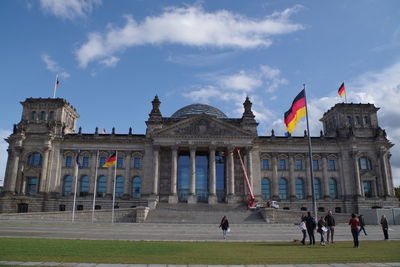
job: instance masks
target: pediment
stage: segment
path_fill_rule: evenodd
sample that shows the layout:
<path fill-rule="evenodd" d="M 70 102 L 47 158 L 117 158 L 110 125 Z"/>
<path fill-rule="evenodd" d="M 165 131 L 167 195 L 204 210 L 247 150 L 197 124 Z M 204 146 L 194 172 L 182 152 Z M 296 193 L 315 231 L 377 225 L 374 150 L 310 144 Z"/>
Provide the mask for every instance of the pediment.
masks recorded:
<path fill-rule="evenodd" d="M 155 131 L 153 135 L 156 136 L 207 136 L 252 136 L 250 132 L 245 131 L 238 127 L 230 124 L 219 119 L 203 114 L 199 115 L 195 115 L 159 130 Z"/>

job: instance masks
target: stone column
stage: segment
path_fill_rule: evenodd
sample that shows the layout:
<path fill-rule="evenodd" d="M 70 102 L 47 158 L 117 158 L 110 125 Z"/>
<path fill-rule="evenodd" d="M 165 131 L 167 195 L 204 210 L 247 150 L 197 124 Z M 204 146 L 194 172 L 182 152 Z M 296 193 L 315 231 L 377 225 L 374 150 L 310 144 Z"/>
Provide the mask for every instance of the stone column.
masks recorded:
<path fill-rule="evenodd" d="M 126 196 L 130 196 L 131 194 L 132 181 L 131 172 L 132 160 L 131 153 L 129 152 L 127 152 L 125 159 L 125 172 L 124 177 L 125 175 L 124 186 L 124 195 Z"/>
<path fill-rule="evenodd" d="M 233 147 L 229 147 L 228 149 L 227 162 L 227 187 L 228 191 L 227 202 L 230 203 L 234 203 L 236 202 L 235 195 L 235 185 L 234 162 Z"/>
<path fill-rule="evenodd" d="M 279 199 L 278 184 L 278 163 L 277 154 L 275 153 L 273 153 L 272 158 L 272 199 L 276 199 L 275 200 Z"/>
<path fill-rule="evenodd" d="M 169 197 L 168 202 L 173 204 L 178 203 L 177 188 L 177 173 L 178 153 L 178 148 L 175 146 L 170 149 L 172 149 L 171 154 L 172 158 L 171 159 L 171 189 Z"/>
<path fill-rule="evenodd" d="M 197 198 L 195 189 L 196 181 L 196 147 L 192 146 L 190 148 L 190 189 L 188 198 L 188 202 L 189 204 L 193 204 L 197 203 Z"/>
<path fill-rule="evenodd" d="M 327 156 L 328 155 L 324 154 L 322 156 L 322 176 L 323 190 L 322 194 L 323 194 L 324 199 L 329 199 L 329 182 L 327 160 Z"/>
<path fill-rule="evenodd" d="M 96 159 L 97 155 L 97 151 L 92 151 L 90 155 L 91 155 L 90 168 L 90 174 L 91 172 L 90 178 L 91 176 L 90 181 L 89 194 L 94 194 L 95 190 L 94 186 L 95 184 L 95 179 L 97 179 L 97 177 L 95 177 L 96 166 L 97 164 Z M 64 156 L 63 158 L 63 162 L 65 162 Z"/>
<path fill-rule="evenodd" d="M 43 153 L 43 159 L 42 164 L 41 175 L 39 183 L 40 183 L 39 192 L 42 193 L 47 193 L 46 183 L 47 181 L 47 172 L 48 160 L 49 156 L 50 148 L 49 146 L 46 146 Z"/>
<path fill-rule="evenodd" d="M 361 196 L 361 188 L 360 175 L 359 168 L 358 157 L 358 153 L 357 151 L 353 151 L 352 154 L 354 169 L 355 188 L 355 193 L 357 196 Z"/>
<path fill-rule="evenodd" d="M 252 151 L 252 147 L 247 147 L 247 174 L 249 179 L 250 187 L 251 185 L 251 190 L 254 192 L 253 172 L 253 164 Z"/>
<path fill-rule="evenodd" d="M 154 146 L 153 149 L 153 157 L 154 163 L 153 168 L 154 166 L 153 178 L 153 183 L 152 194 L 157 196 L 158 195 L 159 181 L 159 146 Z"/>
<path fill-rule="evenodd" d="M 381 167 L 381 172 L 384 192 L 384 196 L 386 197 L 390 195 L 390 190 L 388 178 L 388 171 L 386 161 L 387 155 L 387 151 L 385 151 L 382 147 L 379 152 L 379 159 Z"/>
<path fill-rule="evenodd" d="M 294 156 L 291 152 L 289 155 L 289 180 L 290 200 L 295 201 L 296 199 L 295 182 L 296 176 L 295 178 L 294 171 L 295 167 L 294 160 Z"/>
<path fill-rule="evenodd" d="M 216 150 L 215 147 L 210 147 L 209 150 L 209 193 L 208 202 L 209 204 L 213 204 L 217 203 L 216 188 L 216 165 L 215 154 Z"/>
<path fill-rule="evenodd" d="M 313 182 L 311 178 L 310 165 L 311 164 L 310 162 L 309 155 L 306 155 L 305 163 L 306 173 L 306 180 L 305 178 L 306 186 L 306 195 L 307 199 L 311 201 L 312 199 L 312 182 Z"/>
<path fill-rule="evenodd" d="M 6 192 L 8 192 L 15 193 L 16 189 L 17 178 L 18 172 L 18 168 L 20 156 L 22 150 L 19 148 L 16 148 L 12 149 L 8 149 L 8 154 L 7 169 L 6 171 L 4 188 Z"/>

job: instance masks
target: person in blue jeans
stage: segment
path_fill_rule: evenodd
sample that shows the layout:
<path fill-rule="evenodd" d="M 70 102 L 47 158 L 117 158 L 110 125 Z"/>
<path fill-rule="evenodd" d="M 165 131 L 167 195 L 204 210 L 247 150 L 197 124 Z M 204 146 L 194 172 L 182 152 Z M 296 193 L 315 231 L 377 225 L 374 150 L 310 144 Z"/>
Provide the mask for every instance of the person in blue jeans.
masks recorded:
<path fill-rule="evenodd" d="M 350 228 L 351 228 L 351 232 L 353 237 L 354 248 L 358 248 L 359 247 L 359 243 L 358 239 L 359 231 L 360 224 L 358 219 L 354 213 L 353 213 L 349 222 Z"/>
<path fill-rule="evenodd" d="M 228 220 L 226 216 L 224 216 L 221 221 L 219 228 L 221 228 L 223 232 L 223 238 L 226 239 L 226 235 L 229 228 L 229 224 Z"/>

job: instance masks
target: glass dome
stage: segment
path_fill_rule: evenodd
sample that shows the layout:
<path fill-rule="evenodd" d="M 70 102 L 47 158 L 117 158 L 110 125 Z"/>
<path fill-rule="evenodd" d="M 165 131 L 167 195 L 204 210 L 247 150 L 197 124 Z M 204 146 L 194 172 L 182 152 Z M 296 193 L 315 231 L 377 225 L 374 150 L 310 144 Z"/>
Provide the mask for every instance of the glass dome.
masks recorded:
<path fill-rule="evenodd" d="M 190 116 L 190 115 L 201 114 L 205 114 L 218 118 L 227 118 L 227 116 L 217 108 L 208 105 L 202 104 L 193 104 L 184 107 L 175 112 L 171 117 L 174 118 L 186 118 Z"/>

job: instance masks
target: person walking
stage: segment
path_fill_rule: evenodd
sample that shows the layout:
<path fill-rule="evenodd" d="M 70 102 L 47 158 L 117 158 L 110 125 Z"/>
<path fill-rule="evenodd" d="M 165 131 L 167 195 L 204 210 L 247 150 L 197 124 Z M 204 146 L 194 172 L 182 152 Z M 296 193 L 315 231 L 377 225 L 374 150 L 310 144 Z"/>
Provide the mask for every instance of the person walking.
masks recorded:
<path fill-rule="evenodd" d="M 314 218 L 311 214 L 311 212 L 307 212 L 307 217 L 306 215 L 305 220 L 308 236 L 309 234 L 309 241 L 310 239 L 309 245 L 315 245 L 315 240 L 314 231 L 316 227 L 316 223 Z"/>
<path fill-rule="evenodd" d="M 333 211 L 329 210 L 327 215 L 325 217 L 326 226 L 327 230 L 327 243 L 332 242 L 330 243 L 334 243 L 334 234 L 335 224 L 335 220 L 332 214 L 332 212 Z"/>
<path fill-rule="evenodd" d="M 365 227 L 365 223 L 364 218 L 362 214 L 360 214 L 358 218 L 359 218 L 360 226 L 359 234 L 362 230 L 364 232 L 365 236 L 369 235 L 366 233 Z"/>
<path fill-rule="evenodd" d="M 384 239 L 387 240 L 389 239 L 388 232 L 388 223 L 387 219 L 385 215 L 382 215 L 380 223 L 381 224 L 384 235 Z"/>
<path fill-rule="evenodd" d="M 359 235 L 359 228 L 360 224 L 358 219 L 354 213 L 353 213 L 349 222 L 349 224 L 351 229 L 352 237 L 353 235 L 354 248 L 358 248 L 359 246 L 358 233 Z"/>
<path fill-rule="evenodd" d="M 305 220 L 306 217 L 302 215 L 301 220 L 302 221 L 298 224 L 299 228 L 301 231 L 303 235 L 303 237 L 301 242 L 304 246 L 305 244 L 305 240 L 307 236 L 307 229 L 306 225 Z"/>
<path fill-rule="evenodd" d="M 227 218 L 228 217 L 224 216 L 221 221 L 220 226 L 219 224 L 219 228 L 221 228 L 223 232 L 223 238 L 226 239 L 226 235 L 228 231 L 229 227 L 229 223 Z"/>
<path fill-rule="evenodd" d="M 327 230 L 326 228 L 326 224 L 325 220 L 323 216 L 321 216 L 318 222 L 317 227 L 317 231 L 320 235 L 320 245 L 323 246 L 325 245 L 324 234 L 325 236 L 325 231 Z"/>

